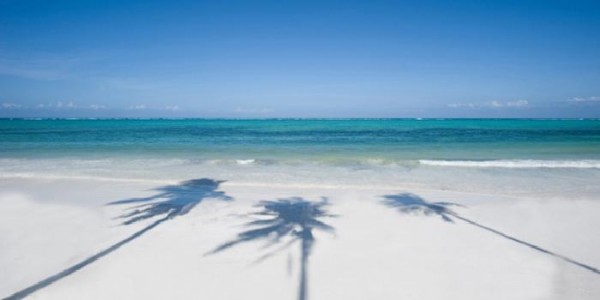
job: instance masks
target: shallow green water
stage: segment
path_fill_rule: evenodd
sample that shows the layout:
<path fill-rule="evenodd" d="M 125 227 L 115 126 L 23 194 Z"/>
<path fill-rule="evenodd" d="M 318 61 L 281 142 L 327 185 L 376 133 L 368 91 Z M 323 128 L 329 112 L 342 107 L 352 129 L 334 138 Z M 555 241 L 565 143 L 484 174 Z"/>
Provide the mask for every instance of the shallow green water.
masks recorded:
<path fill-rule="evenodd" d="M 383 162 L 391 162 L 417 160 L 496 160 L 500 159 L 587 160 L 600 159 L 600 120 L 459 120 L 455 119 L 443 120 L 390 119 L 348 120 L 204 120 L 200 119 L 166 120 L 0 120 L 0 158 L 80 157 L 164 157 L 206 160 L 215 159 L 253 159 L 265 161 L 314 161 L 340 163 L 348 161 L 379 160 Z"/>

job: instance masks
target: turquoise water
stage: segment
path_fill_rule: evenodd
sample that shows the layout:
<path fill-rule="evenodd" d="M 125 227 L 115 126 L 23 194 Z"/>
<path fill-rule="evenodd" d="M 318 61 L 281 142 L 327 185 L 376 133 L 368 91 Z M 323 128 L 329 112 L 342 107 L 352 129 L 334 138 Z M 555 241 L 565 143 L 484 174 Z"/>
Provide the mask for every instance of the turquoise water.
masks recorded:
<path fill-rule="evenodd" d="M 80 157 L 91 158 L 119 156 L 144 157 L 163 157 L 205 160 L 218 159 L 260 160 L 268 162 L 303 160 L 339 163 L 369 159 L 378 159 L 384 162 L 415 160 L 489 160 L 524 159 L 549 160 L 600 160 L 600 120 L 425 120 L 403 119 L 365 120 L 204 120 L 200 119 L 168 120 L 14 120 L 0 120 L 0 158 Z"/>
<path fill-rule="evenodd" d="M 348 187 L 379 188 L 413 187 L 444 190 L 584 199 L 596 199 L 600 191 L 600 120 L 425 120 L 403 119 L 363 120 L 211 120 L 195 119 L 173 120 L 12 120 L 0 120 L 0 178 L 7 180 L 74 180 L 79 183 L 94 180 L 114 182 L 160 184 L 198 178 L 213 178 L 233 184 L 264 187 L 277 186 L 313 187 L 324 186 L 344 190 Z"/>

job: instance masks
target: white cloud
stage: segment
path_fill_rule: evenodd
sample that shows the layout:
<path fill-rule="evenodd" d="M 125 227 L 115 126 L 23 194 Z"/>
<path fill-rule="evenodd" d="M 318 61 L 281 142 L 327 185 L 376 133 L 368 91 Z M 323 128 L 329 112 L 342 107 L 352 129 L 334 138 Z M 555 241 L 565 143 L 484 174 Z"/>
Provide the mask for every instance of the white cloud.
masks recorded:
<path fill-rule="evenodd" d="M 0 108 L 5 109 L 17 109 L 22 107 L 22 105 L 10 102 L 3 102 L 0 106 Z"/>
<path fill-rule="evenodd" d="M 504 105 L 505 104 L 498 101 L 491 101 L 489 104 L 490 107 L 499 108 L 499 107 L 503 107 Z"/>
<path fill-rule="evenodd" d="M 66 102 L 60 101 L 58 101 L 53 103 L 39 104 L 35 105 L 34 108 L 39 109 L 74 109 L 78 108 L 78 106 L 75 102 L 71 101 Z"/>
<path fill-rule="evenodd" d="M 529 102 L 526 100 L 517 100 L 515 101 L 510 101 L 506 102 L 506 106 L 509 107 L 524 107 L 529 105 Z"/>
<path fill-rule="evenodd" d="M 453 104 L 448 104 L 448 107 L 453 108 L 459 108 L 466 107 L 471 108 L 475 107 L 475 104 L 471 103 L 451 103 Z"/>
<path fill-rule="evenodd" d="M 494 100 L 489 102 L 477 103 L 454 103 L 446 105 L 451 108 L 491 108 L 495 109 L 506 108 L 521 108 L 529 106 L 529 100 L 525 100 L 503 101 Z"/>
<path fill-rule="evenodd" d="M 57 104 L 57 107 L 60 108 L 76 108 L 77 106 L 77 105 L 73 103 L 73 101 L 66 102 L 64 103 L 59 101 Z"/>
<path fill-rule="evenodd" d="M 106 108 L 106 106 L 104 105 L 95 104 L 91 104 L 90 106 L 89 104 L 89 108 L 93 110 L 107 109 Z"/>
<path fill-rule="evenodd" d="M 158 110 L 173 111 L 178 111 L 181 109 L 179 105 L 167 105 L 160 107 L 162 106 L 149 106 L 145 104 L 136 104 L 138 105 L 133 105 L 126 108 L 126 109 L 131 110 L 153 110 L 160 111 Z"/>
<path fill-rule="evenodd" d="M 600 96 L 592 96 L 590 97 L 576 97 L 566 100 L 569 102 L 577 104 L 580 103 L 591 103 L 600 102 Z"/>

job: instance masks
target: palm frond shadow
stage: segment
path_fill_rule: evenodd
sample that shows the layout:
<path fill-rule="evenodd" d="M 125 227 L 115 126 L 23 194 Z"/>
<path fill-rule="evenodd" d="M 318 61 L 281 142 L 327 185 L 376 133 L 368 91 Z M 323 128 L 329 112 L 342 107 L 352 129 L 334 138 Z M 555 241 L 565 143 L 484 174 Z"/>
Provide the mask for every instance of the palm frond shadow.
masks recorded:
<path fill-rule="evenodd" d="M 383 204 L 389 207 L 397 209 L 399 212 L 409 214 L 419 214 L 429 216 L 435 215 L 441 217 L 445 222 L 454 223 L 454 219 L 458 219 L 463 221 L 478 228 L 495 234 L 506 239 L 531 248 L 537 251 L 557 258 L 594 273 L 600 276 L 600 270 L 587 264 L 582 263 L 565 256 L 545 249 L 539 246 L 512 236 L 469 219 L 461 216 L 449 208 L 453 206 L 462 206 L 458 204 L 446 202 L 429 202 L 417 195 L 410 193 L 401 193 L 399 194 L 383 196 Z"/>
<path fill-rule="evenodd" d="M 164 216 L 168 218 L 173 218 L 187 214 L 189 212 L 206 198 L 215 198 L 228 201 L 233 199 L 221 191 L 217 191 L 219 185 L 225 181 L 218 181 L 211 179 L 204 178 L 185 181 L 177 185 L 168 185 L 155 189 L 158 193 L 149 197 L 125 199 L 108 203 L 110 205 L 138 204 L 129 208 L 130 211 L 118 217 L 126 220 L 122 221 L 124 225 L 129 225 L 140 221 L 158 216 Z"/>
<path fill-rule="evenodd" d="M 313 229 L 329 232 L 333 232 L 334 228 L 318 219 L 333 216 L 326 212 L 325 208 L 329 203 L 325 197 L 319 202 L 311 202 L 299 197 L 293 197 L 272 201 L 262 201 L 257 205 L 262 210 L 253 214 L 258 219 L 248 222 L 246 225 L 249 229 L 238 234 L 237 238 L 219 246 L 207 254 L 215 254 L 233 247 L 239 244 L 253 241 L 266 240 L 269 247 L 282 242 L 284 238 L 289 239 L 274 250 L 260 257 L 257 261 L 262 261 L 274 253 L 285 249 L 297 242 L 301 242 L 301 257 L 298 296 L 299 300 L 307 300 L 308 284 L 307 271 L 309 258 L 315 241 L 313 234 Z"/>
<path fill-rule="evenodd" d="M 447 222 L 453 222 L 452 218 L 450 218 L 456 214 L 449 208 L 453 206 L 460 206 L 459 204 L 444 202 L 427 202 L 422 198 L 414 194 L 406 193 L 384 196 L 384 204 L 390 207 L 397 208 L 400 212 L 410 214 L 422 214 L 427 216 L 436 215 L 440 217 Z"/>
<path fill-rule="evenodd" d="M 91 256 L 74 265 L 13 294 L 5 299 L 22 299 L 35 292 L 52 284 L 61 279 L 73 274 L 81 269 L 136 239 L 166 221 L 186 214 L 206 198 L 211 198 L 228 201 L 234 199 L 223 192 L 217 190 L 220 184 L 224 182 L 205 178 L 185 181 L 180 184 L 163 186 L 155 189 L 157 193 L 149 197 L 139 198 L 134 198 L 111 202 L 106 205 L 121 205 L 138 204 L 133 207 L 130 207 L 128 212 L 117 218 L 124 219 L 122 225 L 130 225 L 147 219 L 158 218 L 147 226 L 132 234 L 126 238 Z"/>

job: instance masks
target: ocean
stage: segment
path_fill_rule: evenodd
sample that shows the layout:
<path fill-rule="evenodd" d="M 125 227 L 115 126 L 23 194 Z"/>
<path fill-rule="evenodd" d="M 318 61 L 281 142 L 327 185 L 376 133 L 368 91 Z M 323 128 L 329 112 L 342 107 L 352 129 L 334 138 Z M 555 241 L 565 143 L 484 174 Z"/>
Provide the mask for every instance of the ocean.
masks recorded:
<path fill-rule="evenodd" d="M 95 178 L 99 180 L 130 181 L 141 180 L 172 181 L 203 177 L 215 178 L 246 184 L 277 184 L 380 187 L 413 186 L 424 188 L 492 193 L 594 197 L 600 177 L 600 120 L 476 119 L 276 119 L 254 120 L 183 119 L 1 119 L 0 124 L 0 172 L 2 177 L 79 178 Z"/>

